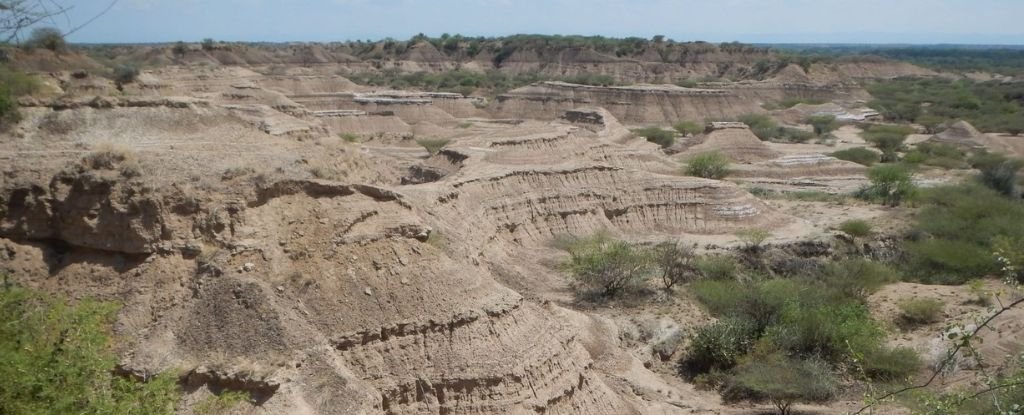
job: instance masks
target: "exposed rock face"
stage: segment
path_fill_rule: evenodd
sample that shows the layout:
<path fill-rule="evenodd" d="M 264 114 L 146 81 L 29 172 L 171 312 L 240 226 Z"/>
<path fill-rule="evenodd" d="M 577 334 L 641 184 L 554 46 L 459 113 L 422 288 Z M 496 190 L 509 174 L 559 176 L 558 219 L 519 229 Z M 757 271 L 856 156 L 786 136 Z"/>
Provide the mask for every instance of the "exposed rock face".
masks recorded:
<path fill-rule="evenodd" d="M 58 239 L 77 247 L 132 254 L 152 253 L 164 234 L 164 204 L 159 195 L 151 189 L 126 183 L 119 172 L 66 172 L 54 177 L 47 188 L 32 183 L 5 189 L 6 193 L 0 196 L 0 237 L 37 240 Z"/>
<path fill-rule="evenodd" d="M 513 90 L 497 98 L 495 114 L 500 117 L 511 117 L 541 119 L 552 119 L 563 112 L 582 106 L 592 106 L 603 107 L 620 120 L 632 124 L 658 123 L 665 124 L 687 119 L 701 120 L 711 117 L 732 117 L 742 114 L 763 111 L 758 104 L 729 91 L 708 89 L 693 89 L 670 86 L 630 87 L 601 87 L 570 84 L 559 82 L 546 82 Z"/>

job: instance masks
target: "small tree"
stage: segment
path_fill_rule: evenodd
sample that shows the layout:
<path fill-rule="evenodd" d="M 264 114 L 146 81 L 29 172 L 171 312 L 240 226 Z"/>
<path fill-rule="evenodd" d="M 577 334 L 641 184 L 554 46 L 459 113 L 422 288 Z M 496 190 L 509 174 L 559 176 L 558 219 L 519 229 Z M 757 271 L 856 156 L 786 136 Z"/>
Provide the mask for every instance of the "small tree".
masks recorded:
<path fill-rule="evenodd" d="M 204 40 L 203 38 L 201 45 L 202 49 L 206 51 L 210 51 L 214 49 L 215 47 L 215 41 L 211 38 L 205 38 Z"/>
<path fill-rule="evenodd" d="M 577 281 L 580 285 L 589 291 L 600 293 L 604 297 L 613 297 L 625 291 L 640 287 L 651 276 L 652 262 L 649 252 L 623 241 L 614 240 L 605 234 L 601 233 L 574 243 L 569 247 L 570 260 L 562 265 Z"/>
<path fill-rule="evenodd" d="M 899 206 L 902 202 L 916 194 L 917 188 L 913 181 L 913 176 L 909 169 L 901 165 L 883 164 L 871 168 L 868 172 L 868 177 L 871 184 L 862 192 L 867 198 L 880 200 L 885 204 L 892 207 Z"/>
<path fill-rule="evenodd" d="M 33 29 L 27 42 L 26 46 L 30 48 L 44 48 L 55 52 L 60 51 L 66 48 L 66 42 L 63 33 L 58 29 L 50 27 L 42 27 Z"/>
<path fill-rule="evenodd" d="M 118 87 L 134 82 L 139 74 L 139 69 L 132 65 L 124 64 L 116 67 L 113 71 L 113 77 L 115 82 Z"/>
<path fill-rule="evenodd" d="M 898 160 L 897 152 L 901 150 L 907 137 L 913 130 L 908 127 L 902 126 L 880 125 L 873 125 L 866 131 L 862 135 L 865 140 L 871 143 L 883 153 L 882 162 L 893 162 Z"/>
<path fill-rule="evenodd" d="M 761 250 L 765 241 L 772 235 L 768 230 L 757 228 L 752 228 L 750 229 L 746 229 L 739 231 L 735 234 L 744 244 L 744 249 L 748 251 L 756 252 Z"/>
<path fill-rule="evenodd" d="M 185 56 L 188 52 L 188 48 L 186 44 L 182 41 L 178 41 L 172 48 L 172 52 L 174 56 L 180 58 Z"/>
<path fill-rule="evenodd" d="M 730 173 L 729 166 L 729 159 L 721 153 L 716 151 L 712 151 L 695 155 L 688 160 L 686 170 L 686 174 L 693 176 L 718 180 L 725 178 Z"/>
<path fill-rule="evenodd" d="M 699 134 L 703 132 L 704 128 L 700 125 L 694 122 L 690 121 L 680 121 L 673 125 L 673 128 L 681 134 L 685 136 L 690 136 Z"/>
<path fill-rule="evenodd" d="M 435 155 L 448 144 L 449 144 L 450 140 L 446 139 L 421 139 L 416 141 L 420 145 L 427 150 L 430 155 Z"/>
<path fill-rule="evenodd" d="M 836 119 L 836 117 L 832 115 L 818 115 L 809 117 L 806 121 L 809 124 L 813 126 L 815 135 L 822 136 L 829 134 L 839 128 L 839 124 Z"/>
<path fill-rule="evenodd" d="M 827 403 L 837 396 L 837 382 L 826 363 L 818 359 L 804 360 L 793 359 L 777 353 L 764 357 L 755 359 L 737 368 L 736 373 L 723 393 L 727 402 L 744 400 L 756 402 L 769 402 L 776 407 L 780 415 L 791 414 L 792 406 L 797 403 Z"/>
<path fill-rule="evenodd" d="M 700 272 L 697 268 L 695 262 L 696 256 L 692 247 L 676 243 L 664 242 L 655 246 L 653 250 L 653 259 L 656 265 L 661 270 L 661 280 L 666 290 L 671 290 L 674 285 L 692 280 L 699 276 Z"/>

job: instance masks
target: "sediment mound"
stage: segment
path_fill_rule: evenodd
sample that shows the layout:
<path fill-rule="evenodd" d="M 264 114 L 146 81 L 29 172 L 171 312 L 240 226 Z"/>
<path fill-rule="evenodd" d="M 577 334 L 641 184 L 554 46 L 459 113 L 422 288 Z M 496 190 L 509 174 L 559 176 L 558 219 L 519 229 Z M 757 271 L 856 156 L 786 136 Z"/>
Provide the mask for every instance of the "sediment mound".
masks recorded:
<path fill-rule="evenodd" d="M 969 123 L 965 121 L 958 121 L 942 132 L 933 136 L 926 141 L 941 144 L 948 144 L 961 147 L 974 148 L 982 148 L 986 140 L 985 135 L 978 130 Z"/>
<path fill-rule="evenodd" d="M 750 163 L 771 160 L 780 155 L 771 149 L 755 135 L 744 123 L 710 123 L 704 136 L 698 138 L 696 143 L 685 150 L 679 157 L 685 159 L 697 154 L 714 151 L 726 155 L 730 160 L 740 163 Z"/>

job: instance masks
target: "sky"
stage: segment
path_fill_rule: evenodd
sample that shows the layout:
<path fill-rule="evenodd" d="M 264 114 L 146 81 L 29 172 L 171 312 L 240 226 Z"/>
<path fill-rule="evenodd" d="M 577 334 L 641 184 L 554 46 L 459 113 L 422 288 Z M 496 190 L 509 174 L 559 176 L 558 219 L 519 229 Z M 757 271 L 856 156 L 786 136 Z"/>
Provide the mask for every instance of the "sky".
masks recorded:
<path fill-rule="evenodd" d="M 119 0 L 109 12 L 69 37 L 75 43 L 196 41 L 206 38 L 227 41 L 336 41 L 386 38 L 406 39 L 419 33 L 435 36 L 446 33 L 474 36 L 495 36 L 521 33 L 599 35 L 616 37 L 664 35 L 675 40 L 736 41 L 751 43 L 891 43 L 1024 44 L 1024 0 L 442 0 Z M 83 23 L 111 4 L 111 0 L 63 0 L 75 4 L 68 17 L 54 21 L 61 27 Z"/>

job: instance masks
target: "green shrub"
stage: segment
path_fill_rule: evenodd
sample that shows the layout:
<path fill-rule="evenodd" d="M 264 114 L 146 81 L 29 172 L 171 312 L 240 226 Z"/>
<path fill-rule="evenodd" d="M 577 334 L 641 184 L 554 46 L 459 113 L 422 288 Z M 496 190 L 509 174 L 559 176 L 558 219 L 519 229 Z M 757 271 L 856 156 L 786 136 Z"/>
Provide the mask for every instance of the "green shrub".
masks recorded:
<path fill-rule="evenodd" d="M 839 226 L 839 230 L 852 237 L 857 238 L 869 236 L 872 232 L 871 225 L 866 221 L 858 219 L 843 221 Z"/>
<path fill-rule="evenodd" d="M 915 150 L 907 154 L 903 157 L 903 161 L 907 163 L 928 165 L 948 169 L 957 169 L 969 167 L 966 161 L 966 156 L 963 151 L 956 147 L 948 144 L 937 144 L 924 142 L 917 145 Z"/>
<path fill-rule="evenodd" d="M 768 230 L 757 228 L 747 228 L 739 231 L 735 233 L 735 236 L 744 243 L 744 249 L 750 251 L 759 251 L 762 247 L 765 241 L 772 235 Z"/>
<path fill-rule="evenodd" d="M 819 295 L 830 303 L 838 303 L 852 299 L 862 302 L 870 295 L 888 283 L 900 280 L 900 273 L 881 263 L 864 259 L 845 259 L 826 264 L 819 277 L 824 286 Z"/>
<path fill-rule="evenodd" d="M 871 125 L 867 130 L 862 133 L 862 137 L 877 148 L 882 151 L 882 162 L 894 162 L 898 160 L 897 152 L 901 150 L 906 139 L 909 134 L 913 133 L 913 129 L 905 126 L 883 125 Z"/>
<path fill-rule="evenodd" d="M 726 389 L 723 393 L 726 402 L 748 401 L 757 402 L 769 402 L 776 407 L 780 415 L 789 415 L 794 403 L 826 403 L 835 398 L 838 393 L 838 384 L 827 363 L 817 359 L 801 360 L 777 354 L 756 358 L 737 368 Z"/>
<path fill-rule="evenodd" d="M 613 297 L 621 293 L 638 289 L 644 285 L 654 272 L 653 260 L 650 253 L 646 250 L 623 241 L 614 240 L 604 233 L 599 233 L 591 237 L 581 239 L 569 246 L 570 259 L 562 264 L 563 268 L 574 277 L 579 287 L 587 292 L 599 294 L 604 297 Z"/>
<path fill-rule="evenodd" d="M 360 140 L 359 136 L 355 134 L 351 133 L 340 133 L 338 137 L 349 143 L 358 143 Z"/>
<path fill-rule="evenodd" d="M 908 273 L 920 280 L 933 283 L 959 283 L 998 272 L 1001 266 L 993 255 L 994 249 L 992 243 L 997 237 L 1019 238 L 1024 237 L 1024 205 L 1018 201 L 1006 198 L 992 190 L 977 184 L 968 183 L 954 186 L 943 186 L 930 189 L 922 194 L 921 202 L 924 206 L 915 217 L 913 229 L 920 237 L 906 245 L 908 257 Z"/>
<path fill-rule="evenodd" d="M 944 304 L 939 300 L 928 298 L 913 299 L 902 302 L 899 304 L 901 320 L 906 324 L 911 326 L 935 323 L 941 321 L 943 316 Z"/>
<path fill-rule="evenodd" d="M 223 391 L 222 393 L 208 397 L 200 401 L 194 406 L 193 410 L 196 415 L 218 415 L 226 413 L 230 411 L 237 406 L 250 401 L 250 397 L 248 393 L 237 391 Z"/>
<path fill-rule="evenodd" d="M 704 127 L 695 122 L 689 121 L 680 121 L 673 125 L 673 127 L 676 131 L 685 136 L 690 136 L 700 134 L 704 132 Z"/>
<path fill-rule="evenodd" d="M 430 155 L 435 155 L 443 148 L 450 143 L 451 140 L 445 139 L 420 139 L 415 141 L 430 153 Z"/>
<path fill-rule="evenodd" d="M 19 122 L 21 118 L 17 103 L 17 97 L 31 94 L 35 92 L 39 89 L 39 84 L 36 78 L 24 73 L 13 70 L 4 65 L 0 65 L 0 129 L 12 124 Z"/>
<path fill-rule="evenodd" d="M 675 134 L 674 132 L 655 127 L 649 127 L 640 129 L 633 130 L 633 133 L 644 138 L 648 141 L 659 145 L 663 148 L 671 147 L 675 142 Z"/>
<path fill-rule="evenodd" d="M 778 137 L 779 133 L 779 126 L 773 119 L 766 115 L 758 114 L 747 114 L 739 117 L 739 121 L 748 125 L 753 133 L 762 140 L 769 140 Z"/>
<path fill-rule="evenodd" d="M 157 375 L 143 383 L 113 374 L 118 359 L 111 349 L 110 331 L 118 307 L 114 304 L 86 301 L 72 305 L 52 296 L 15 287 L 2 287 L 0 291 L 0 361 L 4 362 L 0 367 L 0 413 L 9 414 L 174 414 L 179 393 L 175 378 L 169 375 Z"/>
<path fill-rule="evenodd" d="M 132 65 L 118 65 L 113 71 L 113 79 L 117 85 L 122 85 L 134 82 L 139 74 L 140 73 L 138 68 Z"/>
<path fill-rule="evenodd" d="M 723 154 L 717 151 L 713 151 L 695 155 L 687 161 L 686 174 L 693 176 L 718 180 L 725 178 L 730 173 L 729 166 L 729 159 Z"/>
<path fill-rule="evenodd" d="M 837 151 L 830 155 L 836 158 L 842 160 L 854 162 L 866 166 L 871 166 L 881 161 L 881 156 L 875 152 L 863 147 L 858 147 Z"/>
<path fill-rule="evenodd" d="M 819 356 L 833 362 L 841 361 L 847 358 L 851 352 L 864 352 L 878 346 L 884 338 L 885 332 L 871 317 L 865 306 L 853 303 L 843 304 L 804 305 L 788 303 L 778 317 L 778 323 L 767 329 L 765 336 L 770 344 L 793 355 L 808 356 Z"/>
<path fill-rule="evenodd" d="M 898 206 L 905 201 L 915 196 L 917 192 L 917 188 L 913 181 L 911 170 L 901 165 L 889 164 L 884 164 L 871 167 L 868 172 L 869 186 L 861 191 L 861 197 L 870 200 L 875 200 L 892 207 Z"/>
<path fill-rule="evenodd" d="M 975 168 L 981 171 L 979 178 L 982 184 L 1000 193 L 1005 196 L 1014 197 L 1019 197 L 1021 192 L 1018 182 L 1018 172 L 1024 165 L 1024 161 L 1014 159 L 1010 159 L 1000 154 L 986 153 L 981 153 L 972 157 L 969 161 L 971 167 Z"/>
<path fill-rule="evenodd" d="M 715 255 L 717 256 L 704 256 L 696 259 L 695 266 L 704 278 L 715 280 L 734 280 L 739 270 L 739 265 L 733 256 Z"/>
<path fill-rule="evenodd" d="M 912 376 L 921 368 L 922 362 L 920 355 L 912 349 L 903 347 L 895 348 L 877 347 L 864 352 L 856 362 L 865 375 L 872 380 L 891 382 L 905 380 Z"/>
<path fill-rule="evenodd" d="M 740 319 L 724 319 L 715 323 L 699 327 L 693 336 L 682 364 L 683 371 L 693 375 L 710 372 L 716 370 L 726 370 L 735 366 L 740 358 L 752 348 L 757 336 L 756 328 L 751 322 Z"/>
<path fill-rule="evenodd" d="M 777 131 L 775 138 L 780 141 L 791 143 L 805 143 L 816 137 L 814 133 L 794 128 L 780 127 Z"/>
<path fill-rule="evenodd" d="M 839 124 L 837 121 L 835 116 L 831 115 L 819 115 L 810 117 L 805 121 L 813 127 L 815 135 L 822 136 L 829 134 L 839 128 Z"/>

